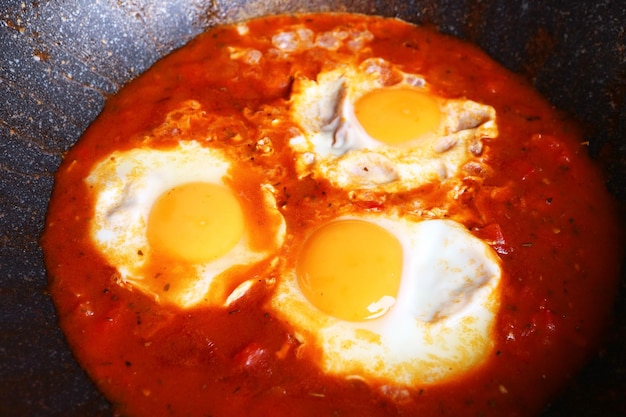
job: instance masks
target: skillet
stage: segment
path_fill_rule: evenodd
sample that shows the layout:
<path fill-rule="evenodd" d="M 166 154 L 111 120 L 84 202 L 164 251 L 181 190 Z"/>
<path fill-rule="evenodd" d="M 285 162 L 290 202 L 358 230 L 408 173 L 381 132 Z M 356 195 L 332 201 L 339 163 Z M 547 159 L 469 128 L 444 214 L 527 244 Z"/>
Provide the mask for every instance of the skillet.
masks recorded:
<path fill-rule="evenodd" d="M 578 118 L 588 128 L 589 150 L 607 172 L 607 185 L 622 205 L 626 198 L 626 8 L 618 1 L 550 0 L 539 2 L 508 2 L 504 0 L 413 0 L 409 1 L 349 0 L 280 1 L 276 0 L 129 0 L 85 2 L 78 0 L 48 2 L 0 0 L 0 416 L 112 416 L 113 410 L 74 361 L 57 323 L 52 303 L 46 292 L 46 276 L 38 240 L 44 225 L 47 203 L 53 183 L 53 175 L 66 151 L 101 110 L 104 100 L 162 56 L 179 47 L 208 27 L 267 14 L 309 11 L 346 11 L 399 17 L 410 22 L 433 25 L 441 31 L 475 42 L 496 60 L 525 77 L 556 106 Z M 543 413 L 545 417 L 626 415 L 626 279 L 622 278 L 622 290 L 616 304 L 614 320 L 595 357 L 560 398 Z"/>

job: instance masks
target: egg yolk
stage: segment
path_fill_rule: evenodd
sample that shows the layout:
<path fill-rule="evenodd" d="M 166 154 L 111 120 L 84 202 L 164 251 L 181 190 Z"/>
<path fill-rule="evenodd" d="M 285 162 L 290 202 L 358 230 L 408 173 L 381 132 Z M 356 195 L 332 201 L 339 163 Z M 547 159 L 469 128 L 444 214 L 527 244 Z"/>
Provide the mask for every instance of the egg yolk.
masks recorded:
<path fill-rule="evenodd" d="M 414 140 L 437 129 L 440 123 L 441 115 L 437 101 L 430 95 L 420 90 L 409 88 L 385 88 L 371 91 L 357 100 L 354 105 L 355 116 L 366 132 L 374 139 L 389 144 L 399 144 Z"/>
<path fill-rule="evenodd" d="M 322 311 L 337 318 L 350 321 L 360 321 L 377 317 L 385 313 L 392 305 L 398 292 L 402 269 L 402 246 L 395 236 L 383 228 L 375 224 L 360 220 L 343 220 L 330 223 L 322 227 L 307 239 L 297 260 L 296 271 L 299 285 L 306 298 L 315 306 Z"/>
<path fill-rule="evenodd" d="M 244 232 L 244 217 L 242 209 L 238 201 L 231 191 L 225 187 L 210 183 L 199 182 L 185 184 L 171 189 L 160 196 L 152 208 L 148 219 L 147 236 L 151 247 L 156 251 L 194 263 L 207 262 L 218 258 L 230 251 L 242 237 Z"/>

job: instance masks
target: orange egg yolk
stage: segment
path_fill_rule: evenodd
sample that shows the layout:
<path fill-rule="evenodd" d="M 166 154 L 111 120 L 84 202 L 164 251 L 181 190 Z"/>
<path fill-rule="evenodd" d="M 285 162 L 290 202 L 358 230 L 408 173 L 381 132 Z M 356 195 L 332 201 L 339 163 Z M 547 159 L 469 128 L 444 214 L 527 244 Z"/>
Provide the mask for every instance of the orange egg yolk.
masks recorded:
<path fill-rule="evenodd" d="M 244 215 L 238 200 L 228 188 L 211 183 L 197 182 L 182 185 L 171 189 L 160 196 L 153 206 L 148 219 L 147 234 L 148 240 L 153 250 L 194 263 L 203 263 L 219 258 L 228 252 L 239 242 L 244 232 Z"/>
<path fill-rule="evenodd" d="M 307 239 L 297 260 L 296 271 L 299 285 L 306 298 L 315 306 L 322 311 L 337 318 L 350 321 L 361 321 L 379 316 L 388 310 L 394 302 L 399 289 L 402 269 L 402 246 L 395 236 L 383 228 L 375 224 L 360 220 L 343 220 L 330 223 L 322 227 Z"/>
<path fill-rule="evenodd" d="M 389 144 L 399 144 L 411 141 L 436 130 L 440 124 L 441 114 L 437 101 L 430 95 L 423 91 L 412 88 L 384 88 L 371 91 L 357 100 L 354 105 L 355 116 L 366 132 L 374 139 Z"/>

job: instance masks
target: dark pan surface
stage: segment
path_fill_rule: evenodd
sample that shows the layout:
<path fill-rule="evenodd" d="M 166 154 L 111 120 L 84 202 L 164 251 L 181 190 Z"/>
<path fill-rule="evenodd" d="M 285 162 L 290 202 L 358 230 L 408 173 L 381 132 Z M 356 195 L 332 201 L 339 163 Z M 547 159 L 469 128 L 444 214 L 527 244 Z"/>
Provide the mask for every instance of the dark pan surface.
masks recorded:
<path fill-rule="evenodd" d="M 38 241 L 55 172 L 64 153 L 101 110 L 105 99 L 159 58 L 212 25 L 270 13 L 305 11 L 350 11 L 400 17 L 411 22 L 434 24 L 442 31 L 476 42 L 499 62 L 529 78 L 552 103 L 574 115 L 590 127 L 590 152 L 598 158 L 609 174 L 609 187 L 623 203 L 626 199 L 626 9 L 621 1 L 574 1 L 558 0 L 513 2 L 490 0 L 359 1 L 199 0 L 104 0 L 89 2 L 74 0 L 52 2 L 0 0 L 0 416 L 111 416 L 111 409 L 75 362 L 56 323 L 54 308 L 46 291 L 46 277 Z M 626 416 L 626 305 L 623 292 L 616 308 L 616 320 L 601 350 L 561 400 L 545 412 L 545 416 Z"/>

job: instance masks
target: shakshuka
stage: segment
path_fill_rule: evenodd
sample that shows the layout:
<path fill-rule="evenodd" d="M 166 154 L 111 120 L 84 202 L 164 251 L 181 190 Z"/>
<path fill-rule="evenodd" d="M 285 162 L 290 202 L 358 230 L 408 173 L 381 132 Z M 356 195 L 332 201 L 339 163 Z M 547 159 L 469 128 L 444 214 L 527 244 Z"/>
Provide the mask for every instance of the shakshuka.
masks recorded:
<path fill-rule="evenodd" d="M 430 29 L 387 18 L 346 14 L 307 14 L 269 17 L 213 28 L 163 59 L 108 100 L 100 116 L 68 153 L 57 174 L 42 241 L 49 275 L 49 287 L 63 329 L 77 359 L 121 416 L 536 416 L 593 352 L 608 316 L 617 284 L 620 250 L 616 215 L 600 174 L 589 160 L 580 128 L 535 93 L 530 86 L 472 46 Z"/>

